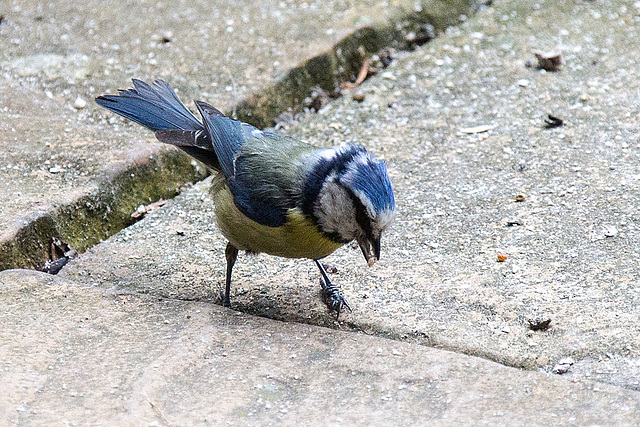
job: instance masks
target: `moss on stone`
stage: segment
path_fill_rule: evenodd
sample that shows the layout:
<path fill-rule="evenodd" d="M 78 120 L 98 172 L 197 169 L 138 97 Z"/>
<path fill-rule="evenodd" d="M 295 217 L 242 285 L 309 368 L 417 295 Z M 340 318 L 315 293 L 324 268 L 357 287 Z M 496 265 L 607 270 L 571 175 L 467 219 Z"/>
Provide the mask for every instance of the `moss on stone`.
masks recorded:
<path fill-rule="evenodd" d="M 391 46 L 401 49 L 411 48 L 413 42 L 406 37 L 410 32 L 417 34 L 420 40 L 427 41 L 432 33 L 440 33 L 450 26 L 459 23 L 461 15 L 472 15 L 477 9 L 479 3 L 475 0 L 433 0 L 423 1 L 419 10 L 399 10 L 397 14 L 389 18 L 386 24 L 369 26 L 358 29 L 338 42 L 331 50 L 310 59 L 300 66 L 291 70 L 280 80 L 272 86 L 240 103 L 236 110 L 237 118 L 261 128 L 274 126 L 276 117 L 288 110 L 297 108 L 311 93 L 315 86 L 329 91 L 339 87 L 341 83 L 355 80 L 364 61 L 385 48 Z"/>
<path fill-rule="evenodd" d="M 0 270 L 15 268 L 41 269 L 50 256 L 50 246 L 54 238 L 67 243 L 77 251 L 82 252 L 133 223 L 131 215 L 139 205 L 151 203 L 161 198 L 169 199 L 175 196 L 184 183 L 196 181 L 205 177 L 204 169 L 194 167 L 190 158 L 185 154 L 174 149 L 167 149 L 154 156 L 147 162 L 126 167 L 101 183 L 95 191 L 80 199 L 74 204 L 62 206 L 53 212 L 42 213 L 17 231 L 14 238 L 0 244 Z"/>

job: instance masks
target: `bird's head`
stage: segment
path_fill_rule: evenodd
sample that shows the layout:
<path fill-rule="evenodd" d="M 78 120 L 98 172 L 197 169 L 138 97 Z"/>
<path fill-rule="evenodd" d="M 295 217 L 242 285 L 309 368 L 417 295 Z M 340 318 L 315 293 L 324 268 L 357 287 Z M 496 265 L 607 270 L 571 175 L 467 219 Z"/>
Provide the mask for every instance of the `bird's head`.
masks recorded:
<path fill-rule="evenodd" d="M 380 243 L 382 234 L 392 222 L 395 211 L 394 195 L 385 164 L 379 161 L 362 147 L 353 144 L 323 151 L 318 164 L 312 173 L 311 181 L 315 181 L 317 189 L 313 206 L 313 215 L 321 231 L 337 242 L 346 243 L 356 239 L 368 264 L 372 265 L 380 256 Z"/>

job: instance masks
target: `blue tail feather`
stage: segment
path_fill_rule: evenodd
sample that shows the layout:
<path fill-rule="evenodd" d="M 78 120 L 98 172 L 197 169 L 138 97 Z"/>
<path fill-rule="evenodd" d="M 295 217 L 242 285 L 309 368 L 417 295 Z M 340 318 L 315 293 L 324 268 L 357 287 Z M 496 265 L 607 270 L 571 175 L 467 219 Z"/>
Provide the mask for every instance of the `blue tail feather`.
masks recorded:
<path fill-rule="evenodd" d="M 180 100 L 171 86 L 166 82 L 158 80 L 151 85 L 133 78 L 134 89 L 120 90 L 118 95 L 104 95 L 96 98 L 97 104 L 111 111 L 135 122 L 155 132 L 158 139 L 162 142 L 174 145 L 214 170 L 220 170 L 221 166 L 212 144 L 211 139 L 203 124 L 192 114 Z M 200 103 L 205 106 L 215 115 L 223 116 L 222 112 L 204 103 Z"/>
<path fill-rule="evenodd" d="M 134 89 L 121 90 L 119 95 L 106 95 L 96 98 L 96 102 L 101 106 L 114 112 L 154 131 L 165 129 L 196 130 L 204 130 L 204 127 L 178 98 L 172 88 L 164 81 L 155 81 L 153 86 L 133 78 Z"/>

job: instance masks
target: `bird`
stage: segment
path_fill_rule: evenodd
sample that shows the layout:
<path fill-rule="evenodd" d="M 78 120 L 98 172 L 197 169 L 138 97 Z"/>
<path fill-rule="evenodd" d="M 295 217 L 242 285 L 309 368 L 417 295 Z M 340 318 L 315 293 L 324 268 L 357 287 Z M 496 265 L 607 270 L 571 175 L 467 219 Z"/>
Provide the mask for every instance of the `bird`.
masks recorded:
<path fill-rule="evenodd" d="M 338 287 L 330 279 L 321 261 L 340 247 L 356 240 L 369 267 L 381 257 L 381 235 L 393 222 L 396 207 L 393 190 L 385 163 L 378 160 L 361 145 L 343 144 L 330 148 L 321 148 L 278 133 L 261 130 L 249 124 L 227 117 L 218 109 L 202 101 L 193 101 L 203 121 L 198 120 L 178 97 L 174 89 L 162 79 L 149 84 L 132 78 L 133 88 L 122 90 L 116 95 L 105 94 L 94 99 L 97 104 L 154 132 L 158 141 L 175 146 L 201 162 L 216 175 L 210 185 L 216 220 L 219 229 L 228 242 L 225 249 L 226 267 L 225 291 L 221 295 L 223 306 L 230 307 L 231 276 L 239 251 L 313 260 L 320 271 L 323 301 L 330 311 L 335 311 L 338 319 L 341 312 L 351 308 Z"/>

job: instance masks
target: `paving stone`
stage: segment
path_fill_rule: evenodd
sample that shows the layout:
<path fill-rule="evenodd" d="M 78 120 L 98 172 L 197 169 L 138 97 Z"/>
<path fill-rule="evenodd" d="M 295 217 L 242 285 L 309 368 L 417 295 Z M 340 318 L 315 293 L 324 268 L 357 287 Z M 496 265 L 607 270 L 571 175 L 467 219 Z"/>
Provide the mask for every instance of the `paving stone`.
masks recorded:
<path fill-rule="evenodd" d="M 489 361 L 414 344 L 300 324 L 282 322 L 250 316 L 207 303 L 170 299 L 92 287 L 57 277 L 26 270 L 8 270 L 0 273 L 0 381 L 4 390 L 0 405 L 0 422 L 4 425 L 98 424 L 137 425 L 214 425 L 231 424 L 254 425 L 449 425 L 456 424 L 519 425 L 637 425 L 640 421 L 640 393 L 587 381 L 568 381 L 560 377 L 510 368 Z"/>
<path fill-rule="evenodd" d="M 383 241 L 383 261 L 368 269 L 356 248 L 343 248 L 326 260 L 338 269 L 333 276 L 354 309 L 336 322 L 320 300 L 317 273 L 312 263 L 264 256 L 241 257 L 235 270 L 232 302 L 237 313 L 213 305 L 224 285 L 224 241 L 217 231 L 205 180 L 160 209 L 80 256 L 55 277 L 27 271 L 0 272 L 0 380 L 9 397 L 0 401 L 0 411 L 7 424 L 96 423 L 115 420 L 121 424 L 289 424 L 472 424 L 509 425 L 638 424 L 640 366 L 638 264 L 640 234 L 637 120 L 640 116 L 637 43 L 639 8 L 617 1 L 570 3 L 558 1 L 540 3 L 500 2 L 416 52 L 399 54 L 392 66 L 357 89 L 363 96 L 347 97 L 281 131 L 324 146 L 347 142 L 363 143 L 388 162 L 399 205 L 399 219 Z M 97 19 L 59 25 L 58 16 L 74 16 L 68 5 L 40 15 L 45 6 L 14 4 L 0 26 L 2 129 L 6 143 L 7 208 L 39 203 L 23 218 L 49 230 L 60 226 L 52 208 L 82 213 L 75 202 L 91 191 L 122 195 L 122 191 L 93 184 L 93 174 L 126 177 L 129 166 L 160 152 L 148 146 L 149 133 L 97 112 L 82 94 L 103 86 L 117 87 L 130 76 L 174 76 L 182 96 L 204 98 L 225 107 L 235 104 L 199 73 L 173 68 L 182 55 L 188 64 L 198 53 L 169 51 L 178 31 L 163 24 L 169 15 L 193 22 L 188 8 L 117 28 Z M 81 33 L 90 38 L 132 29 L 153 41 L 118 49 L 108 43 L 90 55 L 83 52 Z M 560 50 L 564 63 L 557 73 L 526 66 L 538 51 Z M 73 146 L 94 158 L 78 167 L 63 155 Z M 12 35 L 34 23 L 48 26 L 23 39 Z M 544 128 L 548 114 L 561 118 L 566 126 Z M 110 143 L 103 152 L 77 134 Z M 164 191 L 173 194 L 180 179 L 163 181 Z M 249 80 L 234 84 L 243 94 L 251 92 Z M 17 159 L 21 149 L 34 154 L 35 161 Z M 170 162 L 160 168 L 168 172 L 188 163 Z M 94 64 L 114 65 L 107 75 Z M 526 372 L 487 360 L 543 372 Z M 82 15 L 99 12 L 73 5 Z M 39 56 L 15 54 L 28 47 Z M 104 14 L 119 18 L 118 5 Z M 216 74 L 210 81 L 223 84 L 224 76 Z M 126 57 L 140 68 L 123 66 Z M 260 319 L 246 313 L 283 320 Z"/>

